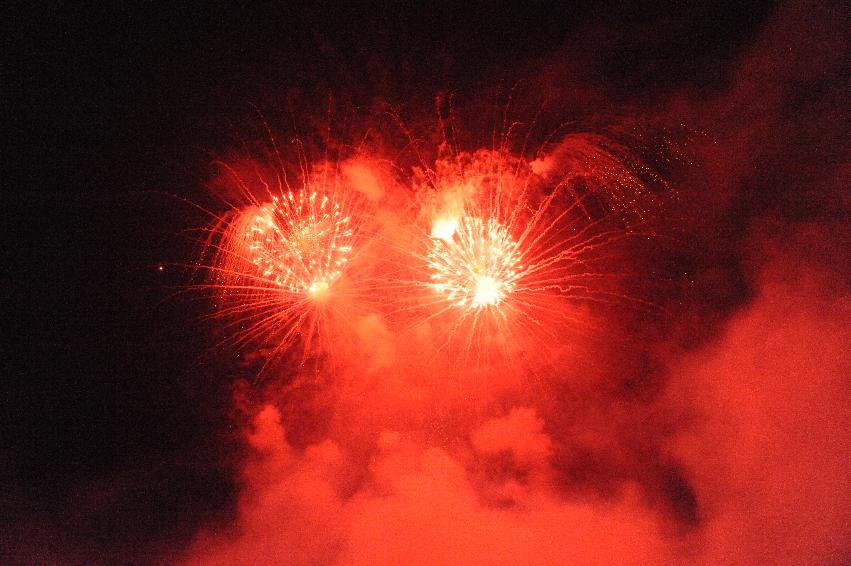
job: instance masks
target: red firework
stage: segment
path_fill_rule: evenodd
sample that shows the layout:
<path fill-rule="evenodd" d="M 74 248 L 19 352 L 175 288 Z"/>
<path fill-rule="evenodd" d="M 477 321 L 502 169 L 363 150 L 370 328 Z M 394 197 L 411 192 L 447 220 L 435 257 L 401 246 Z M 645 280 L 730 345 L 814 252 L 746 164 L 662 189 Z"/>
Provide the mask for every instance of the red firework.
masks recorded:
<path fill-rule="evenodd" d="M 303 354 L 342 351 L 351 346 L 352 330 L 364 313 L 381 317 L 394 333 L 414 328 L 420 336 L 424 328 L 434 339 L 426 349 L 451 363 L 473 361 L 475 367 L 533 352 L 541 343 L 569 332 L 585 332 L 589 326 L 588 303 L 621 296 L 610 282 L 614 275 L 605 255 L 613 244 L 631 234 L 628 227 L 645 217 L 655 198 L 641 179 L 653 174 L 623 146 L 590 135 L 574 134 L 541 149 L 533 160 L 511 153 L 505 136 L 500 149 L 460 152 L 414 168 L 414 182 L 392 182 L 394 194 L 367 186 L 380 174 L 371 170 L 377 160 L 362 159 L 349 175 L 341 175 L 341 163 L 309 164 L 302 153 L 298 188 L 289 184 L 283 163 L 271 176 L 254 162 L 249 175 L 239 174 L 232 165 L 223 164 L 244 203 L 224 215 L 213 231 L 209 268 L 220 303 L 214 316 L 224 319 L 227 336 L 238 346 L 264 348 L 274 358 L 301 344 Z M 381 218 L 366 237 L 365 225 L 375 220 L 380 206 Z"/>
<path fill-rule="evenodd" d="M 589 301 L 610 301 L 615 294 L 606 281 L 615 275 L 606 266 L 604 252 L 628 234 L 621 223 L 613 222 L 616 216 L 591 217 L 586 213 L 594 192 L 580 195 L 569 182 L 561 182 L 549 187 L 528 161 L 501 150 L 482 150 L 439 161 L 428 175 L 427 187 L 419 188 L 422 195 L 420 221 L 424 226 L 407 252 L 412 258 L 408 292 L 417 298 L 402 311 L 405 316 L 413 312 L 421 313 L 414 326 L 429 324 L 441 338 L 434 354 L 482 365 L 519 355 L 569 330 L 584 332 L 589 322 L 582 306 Z"/>
<path fill-rule="evenodd" d="M 264 351 L 268 360 L 278 357 L 299 343 L 303 357 L 327 350 L 330 336 L 349 318 L 358 298 L 369 294 L 369 278 L 351 274 L 359 268 L 351 266 L 364 242 L 365 224 L 369 219 L 364 199 L 337 174 L 337 164 L 325 164 L 324 168 L 334 168 L 333 182 L 329 182 L 326 171 L 304 176 L 298 189 L 284 183 L 282 174 L 274 177 L 279 184 L 273 190 L 269 179 L 258 172 L 253 179 L 244 178 L 230 165 L 222 164 L 244 197 L 246 204 L 234 207 L 222 216 L 213 228 L 206 248 L 212 250 L 207 266 L 211 281 L 208 287 L 214 290 L 219 303 L 213 316 L 223 320 L 227 339 L 235 345 Z M 262 189 L 251 186 L 251 180 Z"/>

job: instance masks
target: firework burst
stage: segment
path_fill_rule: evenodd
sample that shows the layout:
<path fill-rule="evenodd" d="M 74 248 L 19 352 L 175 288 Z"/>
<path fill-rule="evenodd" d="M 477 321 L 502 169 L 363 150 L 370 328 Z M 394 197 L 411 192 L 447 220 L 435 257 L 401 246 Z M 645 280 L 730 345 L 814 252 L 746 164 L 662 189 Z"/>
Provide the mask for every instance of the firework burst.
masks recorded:
<path fill-rule="evenodd" d="M 588 216 L 593 193 L 578 194 L 569 183 L 560 182 L 548 187 L 529 162 L 504 151 L 481 150 L 440 161 L 430 173 L 428 188 L 423 190 L 422 221 L 431 227 L 420 231 L 415 259 L 417 273 L 412 288 L 419 288 L 418 305 L 423 310 L 422 321 L 436 327 L 444 339 L 439 351 L 461 360 L 472 360 L 476 366 L 525 354 L 569 329 L 580 332 L 588 329 L 587 305 L 591 302 L 612 300 L 617 294 L 614 286 L 606 284 L 617 276 L 606 265 L 607 252 L 629 233 L 614 215 Z"/>
<path fill-rule="evenodd" d="M 302 190 L 295 194 L 289 191 L 281 198 L 274 196 L 271 203 L 261 206 L 254 216 L 247 234 L 249 255 L 253 264 L 277 287 L 287 290 L 294 295 L 305 294 L 314 299 L 321 299 L 340 276 L 351 254 L 355 236 L 350 216 L 345 215 L 339 204 L 327 195 Z"/>
<path fill-rule="evenodd" d="M 230 166 L 225 165 L 230 177 L 236 181 L 249 204 L 234 207 L 219 219 L 206 243 L 206 249 L 213 250 L 205 264 L 217 302 L 213 317 L 222 319 L 226 340 L 237 346 L 262 351 L 268 361 L 300 345 L 303 358 L 327 350 L 327 344 L 338 323 L 348 320 L 358 298 L 368 295 L 368 281 L 357 275 L 357 254 L 365 242 L 364 227 L 369 218 L 364 201 L 356 191 L 337 178 L 332 184 L 325 175 L 308 176 L 298 189 L 282 184 L 275 191 L 259 173 L 256 179 L 262 188 L 253 192 L 246 180 Z"/>
<path fill-rule="evenodd" d="M 459 221 L 437 221 L 431 233 L 435 240 L 428 254 L 428 263 L 433 272 L 431 277 L 435 290 L 446 295 L 447 300 L 460 307 L 482 308 L 497 307 L 516 287 L 522 268 L 516 242 L 512 238 L 507 229 L 493 219 L 484 219 L 464 216 Z"/>
<path fill-rule="evenodd" d="M 437 148 L 438 157 L 429 160 L 411 136 L 417 163 L 408 167 L 394 162 L 394 173 L 383 173 L 381 161 L 358 152 L 358 159 L 309 161 L 299 142 L 298 186 L 292 185 L 268 125 L 277 166 L 270 168 L 254 160 L 238 166 L 221 162 L 241 202 L 220 218 L 206 244 L 211 253 L 201 264 L 210 271 L 218 302 L 213 316 L 224 320 L 225 335 L 238 346 L 269 352 L 268 359 L 300 346 L 304 356 L 320 352 L 358 355 L 357 348 L 370 346 L 370 339 L 352 340 L 365 314 L 377 319 L 395 335 L 410 328 L 431 341 L 419 350 L 450 361 L 474 360 L 477 367 L 540 351 L 543 344 L 566 333 L 588 330 L 590 304 L 620 297 L 608 255 L 614 243 L 630 235 L 632 217 L 643 221 L 655 197 L 642 182 L 653 173 L 623 146 L 582 135 L 568 135 L 556 144 L 544 143 L 533 159 L 509 150 L 510 127 L 496 149 L 467 152 L 446 141 Z M 347 322 L 347 329 L 331 322 Z"/>

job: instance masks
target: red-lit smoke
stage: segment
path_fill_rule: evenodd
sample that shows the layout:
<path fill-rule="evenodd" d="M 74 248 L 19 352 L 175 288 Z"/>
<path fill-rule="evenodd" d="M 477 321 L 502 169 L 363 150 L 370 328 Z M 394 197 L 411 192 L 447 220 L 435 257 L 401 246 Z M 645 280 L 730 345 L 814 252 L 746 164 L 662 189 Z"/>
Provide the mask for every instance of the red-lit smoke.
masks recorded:
<path fill-rule="evenodd" d="M 842 37 L 812 47 L 799 32 L 819 19 L 788 7 L 780 12 L 732 73 L 730 89 L 707 100 L 678 99 L 664 102 L 709 135 L 688 148 L 698 164 L 668 163 L 674 194 L 624 137 L 574 131 L 541 144 L 531 156 L 522 143 L 466 147 L 414 144 L 421 155 L 409 167 L 365 151 L 313 163 L 308 170 L 331 172 L 320 185 L 291 174 L 292 193 L 357 205 L 340 214 L 360 219 L 350 260 L 293 288 L 266 281 L 262 290 L 279 302 L 267 312 L 229 278 L 215 280 L 214 288 L 263 321 L 290 307 L 323 324 L 303 327 L 297 318 L 234 345 L 241 348 L 272 347 L 260 400 L 247 409 L 246 447 L 234 517 L 204 528 L 181 556 L 186 564 L 843 564 L 851 554 L 849 393 L 851 316 L 848 300 L 847 161 L 838 165 L 801 150 L 803 142 L 837 130 L 830 117 L 816 112 L 793 118 L 801 78 L 836 72 Z M 290 197 L 273 172 L 281 165 L 250 162 L 227 175 L 247 187 L 255 202 L 238 202 L 212 242 L 226 253 L 210 266 L 218 278 L 237 256 L 236 279 L 283 276 L 281 253 L 252 256 L 251 226 L 266 203 Z M 776 199 L 761 203 L 746 190 L 766 167 L 776 172 Z M 294 239 L 294 226 L 275 216 L 271 246 Z M 310 300 L 315 281 L 328 283 L 323 301 Z M 788 59 L 784 46 L 795 44 L 807 52 Z M 321 228 L 306 240 L 325 240 Z"/>

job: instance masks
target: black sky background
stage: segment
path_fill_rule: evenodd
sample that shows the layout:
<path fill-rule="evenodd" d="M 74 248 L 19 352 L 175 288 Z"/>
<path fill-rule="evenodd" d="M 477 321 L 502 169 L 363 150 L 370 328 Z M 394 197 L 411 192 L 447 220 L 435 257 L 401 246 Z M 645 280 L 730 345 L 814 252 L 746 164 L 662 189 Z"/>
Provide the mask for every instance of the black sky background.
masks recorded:
<path fill-rule="evenodd" d="M 237 449 L 228 425 L 232 375 L 214 369 L 200 317 L 204 304 L 172 297 L 186 275 L 171 264 L 192 260 L 192 241 L 179 233 L 204 222 L 204 216 L 168 194 L 205 202 L 204 181 L 210 176 L 209 157 L 234 141 L 220 136 L 251 111 L 248 103 L 271 104 L 283 93 L 321 96 L 329 90 L 361 106 L 380 99 L 427 113 L 436 93 L 449 90 L 460 97 L 501 82 L 510 85 L 536 62 L 572 46 L 586 75 L 571 79 L 604 88 L 611 105 L 642 105 L 676 90 L 724 88 L 726 64 L 749 42 L 773 9 L 770 3 L 713 3 L 712 7 L 655 7 L 584 2 L 557 7 L 538 5 L 414 9 L 383 5 L 341 8 L 326 4 L 188 9 L 143 4 L 139 7 L 86 9 L 55 2 L 4 11 L 2 86 L 6 146 L 2 182 L 2 374 L 0 384 L 0 556 L 13 563 L 37 548 L 46 561 L 63 556 L 71 562 L 147 563 L 188 540 L 201 521 L 227 510 L 234 492 L 226 453 Z"/>

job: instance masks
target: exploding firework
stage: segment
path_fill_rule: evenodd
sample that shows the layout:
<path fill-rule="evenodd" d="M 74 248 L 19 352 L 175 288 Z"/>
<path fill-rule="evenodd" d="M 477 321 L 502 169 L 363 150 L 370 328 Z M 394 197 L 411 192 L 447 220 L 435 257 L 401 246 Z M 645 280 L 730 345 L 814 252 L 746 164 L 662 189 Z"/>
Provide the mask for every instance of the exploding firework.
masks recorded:
<path fill-rule="evenodd" d="M 235 207 L 223 216 L 213 229 L 207 245 L 213 252 L 206 265 L 212 280 L 210 285 L 219 300 L 213 316 L 223 320 L 227 339 L 237 346 L 255 348 L 264 352 L 267 361 L 288 351 L 298 342 L 304 357 L 316 352 L 332 330 L 331 323 L 345 319 L 355 297 L 365 294 L 357 276 L 351 277 L 350 265 L 363 241 L 364 224 L 368 217 L 363 200 L 356 191 L 340 182 L 320 183 L 311 179 L 326 179 L 319 175 L 306 179 L 298 189 L 282 184 L 278 190 L 270 190 L 265 178 L 257 175 L 263 190 L 251 192 L 247 183 L 232 167 L 226 166 L 229 175 L 236 180 L 250 204 Z M 259 191 L 261 198 L 250 196 Z"/>
<path fill-rule="evenodd" d="M 497 307 L 515 289 L 522 267 L 516 242 L 512 238 L 507 229 L 492 219 L 485 220 L 464 216 L 457 222 L 437 221 L 432 231 L 435 241 L 428 255 L 428 262 L 433 272 L 431 276 L 434 288 L 457 306 L 476 308 Z"/>
<path fill-rule="evenodd" d="M 502 150 L 482 150 L 439 161 L 431 173 L 422 208 L 423 222 L 430 222 L 430 229 L 422 231 L 415 257 L 419 274 L 413 286 L 419 288 L 419 306 L 424 309 L 422 320 L 438 326 L 445 339 L 438 351 L 450 353 L 453 358 L 483 364 L 520 355 L 570 329 L 574 331 L 587 331 L 589 322 L 585 306 L 592 301 L 611 301 L 618 293 L 611 283 L 616 277 L 606 263 L 607 252 L 630 233 L 616 215 L 589 216 L 594 192 L 579 195 L 567 181 L 550 186 L 534 172 L 532 163 Z"/>
<path fill-rule="evenodd" d="M 298 186 L 292 186 L 268 125 L 277 165 L 271 169 L 251 159 L 246 167 L 222 163 L 243 202 L 222 218 L 209 241 L 214 253 L 205 265 L 211 272 L 219 301 L 214 316 L 225 320 L 225 332 L 236 344 L 280 355 L 300 343 L 306 356 L 321 344 L 323 353 L 353 353 L 360 345 L 345 330 L 329 340 L 332 319 L 347 323 L 351 332 L 367 315 L 387 321 L 389 332 L 424 329 L 437 339 L 421 350 L 451 361 L 476 359 L 476 365 L 533 352 L 544 340 L 589 328 L 589 304 L 594 301 L 609 301 L 618 294 L 611 268 L 604 260 L 613 243 L 627 236 L 630 217 L 645 218 L 653 196 L 642 181 L 653 173 L 623 146 L 581 134 L 567 135 L 557 144 L 544 143 L 532 159 L 511 151 L 508 131 L 497 149 L 462 152 L 456 143 L 442 143 L 432 161 L 411 139 L 418 162 L 409 168 L 394 162 L 394 173 L 381 177 L 381 160 L 359 152 L 358 159 L 309 161 L 300 144 Z M 372 220 L 369 239 L 363 227 Z M 413 177 L 396 174 L 407 170 Z"/>
<path fill-rule="evenodd" d="M 306 294 L 316 300 L 321 299 L 340 275 L 349 259 L 354 239 L 354 231 L 351 225 L 351 217 L 344 214 L 339 204 L 328 196 L 313 192 L 299 191 L 296 196 L 291 190 L 282 198 L 274 196 L 271 203 L 263 205 L 254 216 L 246 237 L 249 241 L 248 248 L 252 263 L 277 287 L 288 291 L 294 295 Z"/>

